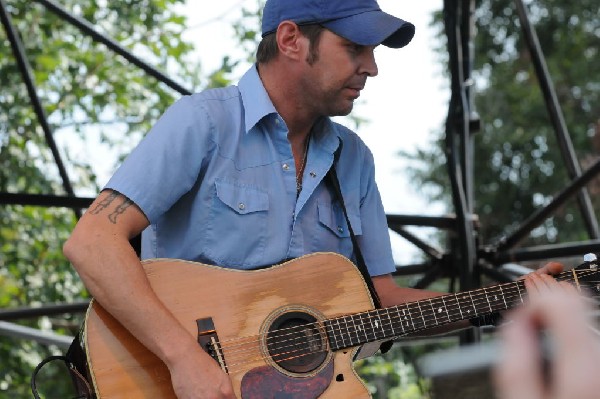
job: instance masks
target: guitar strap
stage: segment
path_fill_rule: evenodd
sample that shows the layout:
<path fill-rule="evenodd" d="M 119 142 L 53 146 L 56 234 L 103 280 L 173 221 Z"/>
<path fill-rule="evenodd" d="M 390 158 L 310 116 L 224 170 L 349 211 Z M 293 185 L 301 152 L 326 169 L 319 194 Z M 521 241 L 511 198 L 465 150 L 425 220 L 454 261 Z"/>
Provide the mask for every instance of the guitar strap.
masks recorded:
<path fill-rule="evenodd" d="M 341 191 L 334 163 L 334 164 L 329 171 L 326 176 L 334 190 L 334 193 L 341 206 L 345 218 L 352 243 L 358 269 L 361 273 L 366 283 L 376 307 L 381 309 L 381 301 L 375 289 L 370 275 L 367 268 L 355 235 L 352 228 L 347 212 Z"/>
<path fill-rule="evenodd" d="M 72 381 L 74 391 L 78 395 L 73 399 L 96 399 L 96 395 L 93 391 L 90 383 L 91 379 L 88 373 L 87 364 L 87 356 L 81 342 L 81 337 L 82 331 L 77 333 L 64 356 L 49 356 L 37 365 L 32 374 L 30 383 L 32 392 L 34 399 L 40 399 L 36 383 L 37 375 L 44 366 L 51 362 L 59 360 L 64 362 Z"/>
<path fill-rule="evenodd" d="M 351 225 L 345 205 L 336 171 L 336 166 L 342 146 L 342 142 L 340 139 L 340 144 L 334 155 L 334 161 L 332 166 L 325 177 L 333 188 L 334 194 L 341 206 L 345 218 L 352 243 L 358 269 L 359 269 L 368 288 L 376 308 L 382 308 L 381 301 L 376 291 L 369 273 L 357 240 Z M 383 354 L 391 348 L 393 341 L 382 342 L 380 346 L 380 350 Z"/>

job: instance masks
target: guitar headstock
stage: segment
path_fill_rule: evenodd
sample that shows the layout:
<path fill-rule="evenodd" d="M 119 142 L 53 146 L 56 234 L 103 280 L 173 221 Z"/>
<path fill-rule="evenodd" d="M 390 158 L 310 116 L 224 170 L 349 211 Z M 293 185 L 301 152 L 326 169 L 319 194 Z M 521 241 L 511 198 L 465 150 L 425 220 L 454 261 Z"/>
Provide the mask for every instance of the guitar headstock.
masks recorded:
<path fill-rule="evenodd" d="M 600 271 L 599 264 L 600 264 L 596 255 L 592 253 L 588 253 L 583 256 L 584 262 L 570 271 L 563 272 L 562 274 L 572 274 L 569 278 L 577 286 L 587 293 L 596 297 L 600 296 Z"/>

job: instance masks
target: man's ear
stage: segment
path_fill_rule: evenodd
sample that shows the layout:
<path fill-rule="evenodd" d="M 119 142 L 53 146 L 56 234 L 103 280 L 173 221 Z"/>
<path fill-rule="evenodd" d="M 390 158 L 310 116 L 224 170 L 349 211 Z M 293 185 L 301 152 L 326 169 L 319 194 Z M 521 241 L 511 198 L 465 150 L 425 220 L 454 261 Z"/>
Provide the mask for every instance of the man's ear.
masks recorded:
<path fill-rule="evenodd" d="M 306 58 L 305 52 L 308 47 L 308 39 L 302 35 L 297 24 L 291 21 L 284 21 L 279 24 L 276 34 L 276 39 L 280 54 L 285 57 L 298 60 Z"/>

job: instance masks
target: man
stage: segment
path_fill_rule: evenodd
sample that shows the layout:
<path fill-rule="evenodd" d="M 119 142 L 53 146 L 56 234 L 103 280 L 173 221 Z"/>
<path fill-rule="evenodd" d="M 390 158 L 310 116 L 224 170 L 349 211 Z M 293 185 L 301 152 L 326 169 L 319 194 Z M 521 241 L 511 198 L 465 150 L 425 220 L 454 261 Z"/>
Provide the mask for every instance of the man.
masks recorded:
<path fill-rule="evenodd" d="M 334 162 L 349 219 L 377 292 L 384 306 L 427 298 L 439 294 L 396 286 L 390 274 L 394 268 L 384 211 L 375 182 L 372 155 L 355 133 L 331 121 L 329 116 L 349 114 L 368 78 L 378 75 L 373 50 L 380 44 L 400 49 L 413 38 L 414 25 L 380 11 L 375 0 L 267 0 L 263 15 L 263 39 L 257 53 L 257 63 L 242 77 L 238 86 L 208 91 L 181 99 L 171 107 L 123 164 L 80 221 L 63 249 L 95 299 L 168 366 L 178 398 L 234 398 L 231 383 L 213 359 L 209 357 L 156 297 L 128 240 L 143 231 L 142 258 L 170 257 L 241 269 L 253 269 L 319 251 L 337 252 L 352 259 L 354 251 L 343 212 L 324 179 Z"/>

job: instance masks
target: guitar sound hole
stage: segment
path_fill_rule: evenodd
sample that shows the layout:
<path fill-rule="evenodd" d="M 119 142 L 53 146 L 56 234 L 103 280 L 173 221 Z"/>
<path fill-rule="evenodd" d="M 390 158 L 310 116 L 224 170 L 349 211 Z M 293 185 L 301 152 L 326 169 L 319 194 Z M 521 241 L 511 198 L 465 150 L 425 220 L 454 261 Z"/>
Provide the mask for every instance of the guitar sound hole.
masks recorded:
<path fill-rule="evenodd" d="M 293 373 L 305 373 L 310 372 L 318 368 L 324 362 L 327 357 L 327 349 L 325 338 L 319 328 L 316 318 L 309 314 L 298 312 L 290 312 L 279 316 L 272 324 L 267 333 L 267 347 L 269 354 L 274 362 L 282 368 Z"/>

